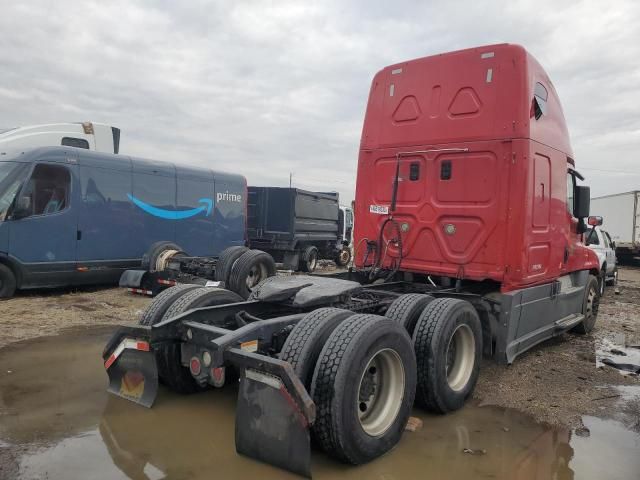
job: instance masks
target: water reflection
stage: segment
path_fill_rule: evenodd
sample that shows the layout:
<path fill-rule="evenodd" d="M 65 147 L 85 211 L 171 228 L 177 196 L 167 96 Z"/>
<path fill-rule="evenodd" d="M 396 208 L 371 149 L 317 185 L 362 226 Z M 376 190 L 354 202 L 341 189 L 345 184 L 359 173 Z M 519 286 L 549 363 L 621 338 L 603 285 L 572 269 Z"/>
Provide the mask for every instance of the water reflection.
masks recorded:
<path fill-rule="evenodd" d="M 11 471 L 9 478 L 86 479 L 236 479 L 259 478 L 264 480 L 298 478 L 294 475 L 236 454 L 234 445 L 235 389 L 215 390 L 187 397 L 172 394 L 163 388 L 153 409 L 147 409 L 106 394 L 106 377 L 99 359 L 106 331 L 96 337 L 85 333 L 34 341 L 0 350 L 0 448 L 11 449 L 8 444 L 22 447 L 16 459 L 0 473 Z M 590 431 L 590 436 L 572 435 L 570 431 L 539 424 L 517 411 L 469 405 L 457 413 L 435 417 L 415 409 L 413 414 L 423 420 L 423 428 L 415 432 L 406 432 L 397 448 L 374 462 L 358 467 L 343 465 L 315 450 L 312 459 L 312 472 L 315 479 L 457 479 L 480 478 L 504 480 L 573 479 L 640 479 L 640 436 L 616 422 L 587 417 L 583 420 Z"/>

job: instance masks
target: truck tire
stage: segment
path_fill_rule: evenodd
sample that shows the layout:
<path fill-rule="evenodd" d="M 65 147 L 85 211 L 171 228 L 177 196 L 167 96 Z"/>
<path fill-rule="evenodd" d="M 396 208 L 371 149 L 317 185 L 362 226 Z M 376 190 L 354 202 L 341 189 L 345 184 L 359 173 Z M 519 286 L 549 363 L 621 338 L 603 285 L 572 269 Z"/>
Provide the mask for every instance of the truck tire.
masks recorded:
<path fill-rule="evenodd" d="M 300 261 L 299 269 L 304 272 L 312 272 L 316 269 L 318 260 L 318 249 L 314 246 L 308 246 L 303 250 L 302 255 Z"/>
<path fill-rule="evenodd" d="M 243 254 L 249 250 L 246 246 L 232 246 L 222 251 L 217 262 L 215 274 L 215 280 L 225 282 L 225 286 L 229 281 L 229 277 L 234 264 Z"/>
<path fill-rule="evenodd" d="M 197 289 L 189 291 L 185 294 L 178 297 L 169 307 L 163 317 L 163 321 L 174 317 L 192 309 L 210 306 L 242 302 L 244 299 L 232 291 L 215 287 L 201 287 Z"/>
<path fill-rule="evenodd" d="M 606 263 L 604 263 L 601 269 L 600 276 L 599 274 L 598 281 L 598 292 L 600 297 L 604 296 L 606 284 L 606 271 L 607 267 Z"/>
<path fill-rule="evenodd" d="M 593 330 L 597 317 L 600 299 L 599 290 L 599 283 L 596 277 L 590 274 L 585 289 L 585 295 L 584 295 L 582 312 L 585 317 L 583 321 L 572 329 L 572 332 L 580 334 L 588 334 Z"/>
<path fill-rule="evenodd" d="M 276 269 L 274 260 L 268 253 L 258 250 L 249 250 L 239 257 L 234 264 L 230 273 L 228 288 L 239 295 L 244 299 L 248 298 L 254 288 L 263 280 L 276 274 Z"/>
<path fill-rule="evenodd" d="M 319 356 L 328 338 L 335 328 L 345 319 L 353 315 L 352 311 L 329 307 L 315 310 L 309 313 L 299 322 L 295 326 L 287 338 L 279 355 L 280 359 L 289 362 L 292 366 L 294 371 L 309 391 L 313 374 Z"/>
<path fill-rule="evenodd" d="M 157 266 L 159 257 L 162 253 L 170 250 L 176 252 L 173 254 L 185 254 L 179 245 L 169 241 L 159 241 L 152 244 L 147 253 L 143 256 L 142 263 L 142 268 L 153 272 L 158 271 Z M 162 271 L 164 268 L 160 268 Z"/>
<path fill-rule="evenodd" d="M 200 285 L 188 284 L 179 284 L 171 287 L 163 291 L 158 295 L 154 299 L 143 313 L 139 321 L 139 325 L 146 325 L 150 326 L 159 323 L 168 309 L 177 299 L 191 290 L 202 288 Z"/>
<path fill-rule="evenodd" d="M 343 267 L 348 265 L 351 261 L 352 256 L 351 249 L 348 247 L 343 247 L 338 254 L 336 258 L 335 263 L 339 266 Z"/>
<path fill-rule="evenodd" d="M 416 381 L 416 363 L 409 335 L 398 323 L 378 315 L 357 314 L 346 319 L 333 331 L 322 350 L 313 375 L 311 393 L 317 409 L 316 420 L 312 432 L 317 443 L 330 455 L 346 463 L 362 464 L 380 456 L 392 449 L 399 441 L 411 411 L 415 395 Z"/>
<path fill-rule="evenodd" d="M 13 272 L 9 267 L 5 265 L 0 263 L 0 299 L 10 298 L 14 295 L 17 285 L 16 278 Z"/>
<path fill-rule="evenodd" d="M 608 280 L 607 278 L 607 284 L 610 286 L 617 286 L 618 282 L 618 267 L 616 266 L 615 265 L 612 275 Z"/>
<path fill-rule="evenodd" d="M 168 342 L 163 344 L 156 349 L 156 354 L 159 377 L 168 388 L 180 394 L 189 394 L 205 390 L 208 386 L 202 386 L 193 378 L 188 367 L 183 366 L 181 362 L 181 347 L 180 342 Z M 176 316 L 194 308 L 232 303 L 242 301 L 239 296 L 227 290 L 209 287 L 201 287 L 182 294 L 177 299 L 166 311 L 162 319 L 165 320 Z"/>
<path fill-rule="evenodd" d="M 429 295 L 423 294 L 406 294 L 400 296 L 393 301 L 386 311 L 385 316 L 399 323 L 408 331 L 409 335 L 412 335 L 417 321 L 425 307 L 436 298 Z"/>
<path fill-rule="evenodd" d="M 426 306 L 417 322 L 413 336 L 413 341 L 417 360 L 418 378 L 416 401 L 422 407 L 437 413 L 445 413 L 459 409 L 471 395 L 478 379 L 482 353 L 482 331 L 479 317 L 474 307 L 467 301 L 451 298 L 441 298 L 433 301 Z"/>

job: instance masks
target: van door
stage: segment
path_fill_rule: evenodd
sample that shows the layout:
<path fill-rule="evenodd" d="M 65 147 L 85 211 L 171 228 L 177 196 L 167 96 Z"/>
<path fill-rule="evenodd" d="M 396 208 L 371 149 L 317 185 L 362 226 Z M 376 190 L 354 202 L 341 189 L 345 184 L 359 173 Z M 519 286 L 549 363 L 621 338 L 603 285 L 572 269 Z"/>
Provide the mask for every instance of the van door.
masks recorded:
<path fill-rule="evenodd" d="M 132 194 L 129 196 L 134 208 L 132 230 L 135 240 L 136 257 L 141 258 L 149 249 L 152 244 L 159 241 L 175 241 L 176 221 L 176 171 L 174 165 L 155 161 L 133 158 L 132 162 L 133 180 Z"/>
<path fill-rule="evenodd" d="M 74 155 L 64 151 L 64 157 L 48 159 L 43 162 L 36 162 L 28 179 L 21 189 L 17 201 L 28 207 L 25 216 L 11 220 L 9 232 L 9 253 L 24 266 L 24 276 L 21 286 L 45 286 L 66 285 L 72 283 L 76 272 L 77 200 L 78 193 L 77 174 Z"/>
<path fill-rule="evenodd" d="M 132 181 L 131 160 L 127 157 L 92 153 L 88 154 L 81 153 L 79 161 L 80 192 L 77 255 L 78 266 L 80 270 L 79 281 L 83 283 L 117 280 L 123 269 L 139 266 L 140 260 L 132 231 L 133 206 L 128 197 L 132 190 Z"/>

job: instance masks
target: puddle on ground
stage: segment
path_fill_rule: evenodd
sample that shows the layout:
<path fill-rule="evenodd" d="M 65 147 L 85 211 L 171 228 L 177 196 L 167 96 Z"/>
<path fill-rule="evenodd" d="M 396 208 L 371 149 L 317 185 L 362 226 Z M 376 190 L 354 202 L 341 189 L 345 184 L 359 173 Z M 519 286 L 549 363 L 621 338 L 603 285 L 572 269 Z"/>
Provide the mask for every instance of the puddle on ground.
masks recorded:
<path fill-rule="evenodd" d="M 154 408 L 147 409 L 106 394 L 107 379 L 102 367 L 100 354 L 111 330 L 98 329 L 39 339 L 0 349 L 0 478 L 66 480 L 83 479 L 233 479 L 260 478 L 266 480 L 299 477 L 235 454 L 234 443 L 235 388 L 231 387 L 184 398 L 162 389 Z M 640 475 L 640 435 L 613 421 L 585 416 L 586 435 L 538 424 L 519 412 L 491 407 L 468 406 L 458 412 L 444 416 L 432 416 L 417 410 L 413 414 L 423 420 L 424 426 L 416 432 L 406 432 L 397 448 L 374 462 L 358 467 L 339 464 L 318 451 L 314 451 L 312 472 L 315 479 L 369 479 L 392 480 L 427 478 L 442 480 L 474 478 L 508 480 L 553 479 L 637 479 Z M 13 444 L 16 455 L 9 460 L 5 453 Z M 478 455 L 464 453 L 465 449 L 486 453 Z"/>
<path fill-rule="evenodd" d="M 596 367 L 601 367 L 605 365 L 616 368 L 623 374 L 628 375 L 628 374 L 635 375 L 640 374 L 640 346 L 627 344 L 626 334 L 618 334 L 610 338 L 604 338 L 596 345 Z"/>

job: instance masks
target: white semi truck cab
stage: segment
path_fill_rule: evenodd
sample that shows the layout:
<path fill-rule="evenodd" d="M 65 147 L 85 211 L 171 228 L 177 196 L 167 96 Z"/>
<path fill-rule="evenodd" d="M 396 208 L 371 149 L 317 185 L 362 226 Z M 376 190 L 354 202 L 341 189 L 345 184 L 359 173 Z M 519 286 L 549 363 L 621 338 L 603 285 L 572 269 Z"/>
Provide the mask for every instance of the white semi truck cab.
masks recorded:
<path fill-rule="evenodd" d="M 48 146 L 67 146 L 109 153 L 119 153 L 120 135 L 120 129 L 105 124 L 90 122 L 78 122 L 76 123 L 62 123 L 27 126 L 5 129 L 0 128 L 0 152 L 10 150 Z"/>

